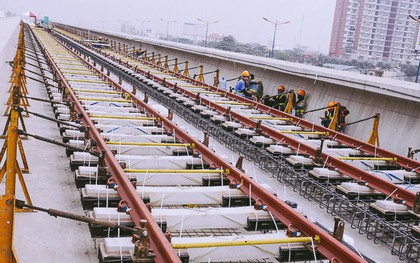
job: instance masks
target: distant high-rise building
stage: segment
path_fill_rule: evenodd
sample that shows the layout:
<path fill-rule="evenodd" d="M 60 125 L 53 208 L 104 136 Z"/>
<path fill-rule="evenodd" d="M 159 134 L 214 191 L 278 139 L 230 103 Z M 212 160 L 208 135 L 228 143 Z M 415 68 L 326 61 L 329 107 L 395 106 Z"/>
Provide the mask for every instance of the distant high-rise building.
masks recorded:
<path fill-rule="evenodd" d="M 129 24 L 123 23 L 121 26 L 121 32 L 134 35 L 139 35 L 139 31 L 136 26 Z"/>
<path fill-rule="evenodd" d="M 337 0 L 336 4 L 334 21 L 329 51 L 331 56 L 391 61 L 400 62 L 404 62 L 415 59 L 414 52 L 414 48 L 418 33 L 419 27 L 418 23 L 409 18 L 410 14 L 416 17 L 420 16 L 420 0 Z"/>

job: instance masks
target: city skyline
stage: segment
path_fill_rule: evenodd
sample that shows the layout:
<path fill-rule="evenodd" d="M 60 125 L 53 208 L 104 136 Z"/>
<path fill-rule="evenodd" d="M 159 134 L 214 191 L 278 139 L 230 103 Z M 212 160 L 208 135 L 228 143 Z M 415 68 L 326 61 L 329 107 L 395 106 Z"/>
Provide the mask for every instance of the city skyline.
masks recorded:
<path fill-rule="evenodd" d="M 160 18 L 178 21 L 170 25 L 169 34 L 176 36 L 182 36 L 184 23 L 198 23 L 197 18 L 207 21 L 220 21 L 209 26 L 209 34 L 216 33 L 223 35 L 233 35 L 238 41 L 248 43 L 259 43 L 271 48 L 274 26 L 263 20 L 264 16 L 273 21 L 292 21 L 286 25 L 282 25 L 277 28 L 276 49 L 288 49 L 298 46 L 307 46 L 314 50 L 327 53 L 328 51 L 335 6 L 335 0 L 319 0 L 315 1 L 297 0 L 267 0 L 261 1 L 257 4 L 252 1 L 240 1 L 236 0 L 228 1 L 217 0 L 209 2 L 194 1 L 190 0 L 171 1 L 157 0 L 152 3 L 144 0 L 136 1 L 132 0 L 124 1 L 124 4 L 118 4 L 114 1 L 87 1 L 75 0 L 70 3 L 45 0 L 29 1 L 31 0 L 11 1 L 0 0 L 0 9 L 10 10 L 18 14 L 28 11 L 34 12 L 39 16 L 49 16 L 52 21 L 62 22 L 77 26 L 83 26 L 112 31 L 120 31 L 122 23 L 130 22 L 140 28 L 149 29 L 162 34 L 166 34 L 166 23 L 162 22 Z"/>

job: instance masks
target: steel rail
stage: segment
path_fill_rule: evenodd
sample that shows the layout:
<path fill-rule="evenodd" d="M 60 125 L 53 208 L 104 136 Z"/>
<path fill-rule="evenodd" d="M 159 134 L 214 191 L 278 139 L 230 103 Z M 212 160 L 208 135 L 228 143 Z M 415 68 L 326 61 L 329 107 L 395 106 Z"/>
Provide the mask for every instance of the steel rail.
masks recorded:
<path fill-rule="evenodd" d="M 277 218 L 286 225 L 293 225 L 299 229 L 303 233 L 308 236 L 313 236 L 318 235 L 320 238 L 320 243 L 316 245 L 319 252 L 332 261 L 343 262 L 365 262 L 361 257 L 350 250 L 340 242 L 335 239 L 326 232 L 322 230 L 310 221 L 264 188 L 257 184 L 253 180 L 231 164 L 214 154 L 212 150 L 194 138 L 164 116 L 162 116 L 155 110 L 149 106 L 143 101 L 135 96 L 131 91 L 127 90 L 106 75 L 102 75 L 106 80 L 112 83 L 114 88 L 121 90 L 130 95 L 133 100 L 141 107 L 147 109 L 147 112 L 155 116 L 159 116 L 160 120 L 164 123 L 165 128 L 173 131 L 177 138 L 181 138 L 190 143 L 194 143 L 195 147 L 202 155 L 204 160 L 210 163 L 215 163 L 225 170 L 226 175 L 230 179 L 234 179 L 242 184 L 241 189 L 255 200 L 259 199 L 266 205 L 273 216 Z M 79 55 L 79 59 L 83 61 L 98 73 L 103 73 L 93 66 L 86 60 Z M 66 46 L 67 50 L 72 50 Z"/>
<path fill-rule="evenodd" d="M 49 61 L 52 68 L 53 75 L 58 79 L 61 80 L 61 84 L 68 90 L 68 95 L 74 103 L 76 111 L 82 114 L 82 118 L 85 125 L 90 127 L 89 132 L 90 136 L 96 141 L 99 148 L 105 152 L 105 161 L 109 170 L 113 177 L 120 186 L 117 190 L 122 199 L 126 200 L 132 210 L 130 214 L 136 225 L 139 225 L 141 219 L 146 219 L 148 222 L 148 229 L 151 239 L 151 246 L 156 255 L 156 260 L 159 262 L 181 262 L 179 258 L 162 232 L 160 228 L 150 213 L 148 209 L 135 190 L 132 184 L 117 161 L 114 157 L 110 149 L 97 129 L 87 113 L 78 99 L 49 53 L 41 42 L 36 34 L 34 34 L 36 40 L 41 47 L 45 58 Z"/>

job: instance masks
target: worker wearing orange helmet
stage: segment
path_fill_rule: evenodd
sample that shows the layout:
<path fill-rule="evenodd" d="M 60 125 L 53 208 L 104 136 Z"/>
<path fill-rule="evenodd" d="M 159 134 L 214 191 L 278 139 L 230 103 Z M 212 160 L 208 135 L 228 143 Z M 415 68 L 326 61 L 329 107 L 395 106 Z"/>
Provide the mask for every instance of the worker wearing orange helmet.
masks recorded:
<path fill-rule="evenodd" d="M 337 121 L 337 125 L 335 125 L 335 130 L 341 132 L 346 123 L 345 122 L 345 118 L 350 112 L 346 107 L 337 102 L 329 102 L 328 104 L 327 111 L 325 111 L 325 117 L 320 119 L 322 119 L 321 124 L 325 127 L 330 128 L 331 123 L 334 118 L 335 110 L 338 110 L 337 117 L 338 117 Z"/>
<path fill-rule="evenodd" d="M 305 96 L 306 95 L 305 91 L 301 89 L 301 90 L 298 91 L 297 95 L 297 99 L 295 109 L 295 115 L 300 118 L 302 118 L 304 113 L 304 109 L 306 105 Z"/>
<path fill-rule="evenodd" d="M 336 103 L 332 101 L 328 103 L 327 111 L 324 112 L 324 116 L 325 117 L 321 118 L 321 125 L 322 125 L 327 128 L 328 128 L 330 124 L 333 119 L 334 115 L 334 111 Z"/>
<path fill-rule="evenodd" d="M 234 89 L 234 93 L 240 96 L 251 96 L 248 91 L 248 87 L 250 86 L 251 76 L 249 72 L 249 71 L 246 70 L 242 72 L 240 78 L 239 76 L 239 80 Z"/>
<path fill-rule="evenodd" d="M 273 107 L 278 109 L 282 111 L 284 111 L 286 104 L 287 98 L 285 92 L 285 87 L 282 85 L 280 85 L 277 89 L 277 95 L 273 96 L 272 99 L 274 101 L 273 103 Z"/>

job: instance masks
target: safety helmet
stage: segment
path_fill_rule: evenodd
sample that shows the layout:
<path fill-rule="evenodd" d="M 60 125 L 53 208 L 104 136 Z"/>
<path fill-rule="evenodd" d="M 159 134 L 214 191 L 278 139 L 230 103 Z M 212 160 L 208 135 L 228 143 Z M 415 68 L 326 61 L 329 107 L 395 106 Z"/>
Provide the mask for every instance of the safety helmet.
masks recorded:
<path fill-rule="evenodd" d="M 282 90 L 280 91 L 285 91 L 285 87 L 282 85 L 281 84 L 278 88 L 278 91 Z"/>
<path fill-rule="evenodd" d="M 329 102 L 328 105 L 328 109 L 333 109 L 336 104 L 335 102 Z"/>
<path fill-rule="evenodd" d="M 303 90 L 299 90 L 297 94 L 303 96 L 305 96 L 305 91 Z"/>
<path fill-rule="evenodd" d="M 250 75 L 249 71 L 246 70 L 242 72 L 241 75 L 243 77 L 250 77 Z"/>

